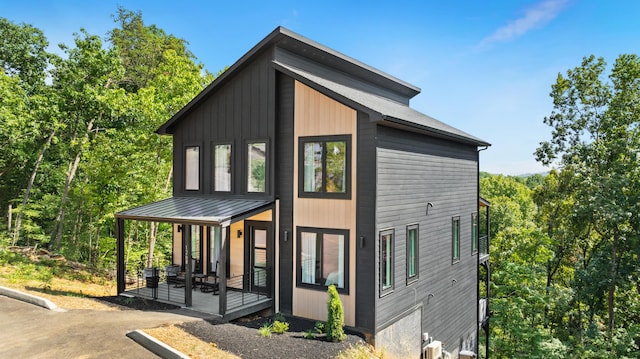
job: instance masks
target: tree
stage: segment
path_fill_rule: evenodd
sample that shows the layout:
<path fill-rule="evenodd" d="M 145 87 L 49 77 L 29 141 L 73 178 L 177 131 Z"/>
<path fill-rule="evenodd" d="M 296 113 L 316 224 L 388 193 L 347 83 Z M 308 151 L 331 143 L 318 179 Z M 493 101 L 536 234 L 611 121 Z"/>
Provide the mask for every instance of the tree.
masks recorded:
<path fill-rule="evenodd" d="M 328 315 L 327 313 L 326 332 L 327 340 L 334 342 L 344 340 L 345 336 L 344 329 L 344 313 L 343 306 L 336 288 L 334 284 L 328 287 L 328 294 L 329 298 L 327 303 Z"/>
<path fill-rule="evenodd" d="M 616 332 L 616 294 L 619 288 L 638 281 L 640 248 L 638 240 L 640 231 L 640 59 L 635 55 L 620 55 L 611 69 L 609 76 L 605 78 L 606 64 L 603 59 L 592 56 L 583 59 L 581 66 L 568 71 L 566 75 L 559 74 L 550 94 L 555 105 L 551 114 L 543 121 L 552 128 L 551 140 L 541 143 L 536 152 L 536 159 L 546 165 L 558 165 L 562 171 L 571 174 L 571 193 L 565 192 L 576 204 L 568 218 L 581 252 L 580 265 L 575 284 L 578 298 L 589 305 L 592 319 L 596 317 L 603 298 L 606 298 L 606 327 L 611 338 Z"/>

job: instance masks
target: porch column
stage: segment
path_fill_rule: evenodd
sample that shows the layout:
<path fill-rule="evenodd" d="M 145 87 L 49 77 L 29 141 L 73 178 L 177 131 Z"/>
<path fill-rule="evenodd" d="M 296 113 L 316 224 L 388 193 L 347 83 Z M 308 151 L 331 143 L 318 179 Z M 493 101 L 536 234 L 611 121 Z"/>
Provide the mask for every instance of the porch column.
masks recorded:
<path fill-rule="evenodd" d="M 117 295 L 125 291 L 125 286 L 126 282 L 125 275 L 126 271 L 125 264 L 125 257 L 124 234 L 124 219 L 116 217 L 115 229 L 117 242 L 117 277 Z"/>
<path fill-rule="evenodd" d="M 192 306 L 192 288 L 193 280 L 192 265 L 191 238 L 192 234 L 190 225 L 182 224 L 182 237 L 184 252 L 186 257 L 185 266 L 185 304 L 188 308 Z"/>
<path fill-rule="evenodd" d="M 221 231 L 221 244 L 219 258 L 220 256 L 220 264 L 218 269 L 219 301 L 219 314 L 223 316 L 226 314 L 227 301 L 226 288 L 227 277 L 226 270 L 227 262 L 230 258 L 227 258 L 227 248 L 229 245 L 229 236 L 230 226 L 228 225 L 226 226 L 222 226 Z"/>

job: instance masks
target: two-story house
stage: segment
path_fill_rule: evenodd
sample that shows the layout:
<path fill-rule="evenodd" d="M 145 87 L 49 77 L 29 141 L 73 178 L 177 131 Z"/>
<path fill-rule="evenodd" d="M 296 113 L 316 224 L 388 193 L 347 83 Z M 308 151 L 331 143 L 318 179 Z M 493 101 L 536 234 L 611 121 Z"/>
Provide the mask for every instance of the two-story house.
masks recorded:
<path fill-rule="evenodd" d="M 479 320 L 478 268 L 479 152 L 490 144 L 411 108 L 408 102 L 421 91 L 414 86 L 279 26 L 156 131 L 160 134 L 173 136 L 173 198 L 117 213 L 118 293 L 125 292 L 124 231 L 125 219 L 173 223 L 173 260 L 189 278 L 197 274 L 198 282 L 186 281 L 184 288 L 161 284 L 154 295 L 161 300 L 175 300 L 192 307 L 208 305 L 214 313 L 229 319 L 265 308 L 282 313 L 318 320 L 326 320 L 327 285 L 335 284 L 343 301 L 346 326 L 363 333 L 369 341 L 394 356 L 417 356 L 431 339 L 442 342 L 448 352 L 477 351 Z M 192 289 L 215 279 L 215 295 Z"/>

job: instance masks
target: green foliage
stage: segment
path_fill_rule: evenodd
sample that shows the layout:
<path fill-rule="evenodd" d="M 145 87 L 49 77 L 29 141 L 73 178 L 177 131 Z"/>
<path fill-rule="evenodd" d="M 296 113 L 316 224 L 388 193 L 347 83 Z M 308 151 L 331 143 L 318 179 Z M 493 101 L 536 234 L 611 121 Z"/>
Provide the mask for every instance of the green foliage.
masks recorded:
<path fill-rule="evenodd" d="M 315 324 L 314 329 L 317 333 L 321 334 L 325 334 L 326 332 L 326 322 L 320 321 L 316 321 Z"/>
<path fill-rule="evenodd" d="M 275 320 L 272 325 L 272 329 L 273 333 L 279 334 L 283 334 L 289 330 L 289 323 L 285 321 Z"/>
<path fill-rule="evenodd" d="M 272 333 L 272 326 L 268 323 L 264 323 L 258 330 L 259 334 L 263 337 L 271 337 Z"/>
<path fill-rule="evenodd" d="M 341 341 L 345 339 L 344 326 L 344 317 L 343 306 L 337 291 L 335 285 L 330 285 L 328 288 L 328 294 L 329 298 L 327 303 L 328 315 L 325 328 L 327 340 L 332 341 Z"/>
<path fill-rule="evenodd" d="M 315 339 L 316 335 L 316 334 L 313 329 L 309 329 L 303 334 L 303 338 L 306 339 Z"/>

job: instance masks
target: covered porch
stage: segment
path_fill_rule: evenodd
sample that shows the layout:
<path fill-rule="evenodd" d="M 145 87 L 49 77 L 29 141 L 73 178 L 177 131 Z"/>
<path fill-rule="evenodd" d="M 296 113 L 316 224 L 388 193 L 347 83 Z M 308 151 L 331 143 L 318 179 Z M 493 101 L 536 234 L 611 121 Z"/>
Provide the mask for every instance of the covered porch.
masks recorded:
<path fill-rule="evenodd" d="M 273 306 L 274 280 L 274 245 L 275 202 L 260 200 L 246 200 L 187 197 L 174 197 L 168 199 L 116 213 L 117 261 L 117 276 L 118 294 L 147 298 L 183 306 L 200 312 L 217 315 L 228 321 Z M 169 261 L 153 268 L 145 268 L 145 274 L 127 267 L 125 260 L 125 221 L 165 222 L 172 225 L 172 252 Z"/>

